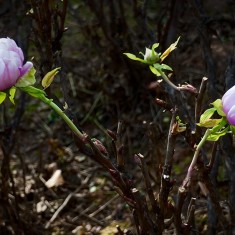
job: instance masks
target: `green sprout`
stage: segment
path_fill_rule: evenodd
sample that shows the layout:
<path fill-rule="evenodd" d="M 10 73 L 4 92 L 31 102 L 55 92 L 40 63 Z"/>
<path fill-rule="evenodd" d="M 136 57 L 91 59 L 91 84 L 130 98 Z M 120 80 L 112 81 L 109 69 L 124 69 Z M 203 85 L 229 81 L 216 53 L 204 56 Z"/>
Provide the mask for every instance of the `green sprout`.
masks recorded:
<path fill-rule="evenodd" d="M 143 57 L 143 59 L 138 57 L 133 54 L 129 53 L 124 53 L 129 59 L 141 62 L 142 63 L 149 65 L 151 72 L 157 76 L 161 76 L 170 86 L 177 90 L 180 90 L 180 87 L 177 86 L 172 83 L 167 76 L 164 71 L 164 70 L 173 71 L 171 67 L 167 65 L 162 63 L 169 54 L 174 50 L 175 50 L 177 45 L 180 38 L 181 37 L 179 37 L 176 42 L 170 45 L 162 54 L 155 51 L 155 50 L 159 45 L 159 43 L 156 43 L 152 45 L 151 49 L 147 48 L 146 49 L 146 50 L 144 55 L 141 51 L 140 53 Z"/>

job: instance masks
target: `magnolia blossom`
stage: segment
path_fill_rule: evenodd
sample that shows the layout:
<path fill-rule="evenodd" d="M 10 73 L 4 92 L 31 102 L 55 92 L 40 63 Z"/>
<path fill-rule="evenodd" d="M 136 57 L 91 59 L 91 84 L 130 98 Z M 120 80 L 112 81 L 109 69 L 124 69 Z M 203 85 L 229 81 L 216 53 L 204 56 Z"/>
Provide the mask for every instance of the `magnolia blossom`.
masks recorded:
<path fill-rule="evenodd" d="M 235 126 L 235 86 L 234 86 L 228 90 L 224 95 L 222 98 L 222 102 L 223 110 L 226 115 L 227 119 L 229 122 L 231 124 Z"/>
<path fill-rule="evenodd" d="M 159 62 L 159 57 L 158 53 L 153 50 L 152 50 L 148 48 L 146 48 L 144 56 L 144 60 L 150 63 L 151 64 L 153 64 Z"/>
<path fill-rule="evenodd" d="M 144 60 L 147 60 L 151 58 L 152 54 L 152 50 L 148 48 L 147 47 L 144 55 Z"/>
<path fill-rule="evenodd" d="M 19 79 L 29 72 L 33 65 L 31 62 L 26 62 L 24 65 L 24 56 L 22 50 L 16 45 L 15 41 L 9 38 L 0 38 L 0 91 L 2 91 L 11 87 L 15 85 Z"/>

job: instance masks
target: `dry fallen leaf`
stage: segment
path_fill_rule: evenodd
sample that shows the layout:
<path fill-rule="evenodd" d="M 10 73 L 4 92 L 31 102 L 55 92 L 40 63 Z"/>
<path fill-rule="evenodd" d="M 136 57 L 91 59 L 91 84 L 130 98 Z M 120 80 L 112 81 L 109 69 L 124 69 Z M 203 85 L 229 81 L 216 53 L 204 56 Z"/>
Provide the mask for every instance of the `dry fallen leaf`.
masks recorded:
<path fill-rule="evenodd" d="M 63 184 L 64 182 L 63 176 L 62 175 L 62 171 L 58 169 L 59 170 L 56 170 L 48 181 L 46 181 L 45 185 L 49 188 L 56 187 Z"/>

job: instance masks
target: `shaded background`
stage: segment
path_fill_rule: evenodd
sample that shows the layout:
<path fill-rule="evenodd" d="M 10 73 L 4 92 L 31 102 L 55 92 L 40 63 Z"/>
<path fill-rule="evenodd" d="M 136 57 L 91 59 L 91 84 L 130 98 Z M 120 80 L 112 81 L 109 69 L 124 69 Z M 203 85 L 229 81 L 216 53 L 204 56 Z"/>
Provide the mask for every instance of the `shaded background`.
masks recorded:
<path fill-rule="evenodd" d="M 172 53 L 166 61 L 174 70 L 172 81 L 176 84 L 190 83 L 199 89 L 202 77 L 206 76 L 209 80 L 205 96 L 205 108 L 214 100 L 221 97 L 226 89 L 234 85 L 234 46 L 235 2 L 231 0 L 223 1 L 187 1 L 179 0 L 157 1 L 150 0 L 142 1 L 131 0 L 45 1 L 0 1 L 0 37 L 12 37 L 24 51 L 26 61 L 33 59 L 37 73 L 38 85 L 46 72 L 56 67 L 62 67 L 61 72 L 46 93 L 60 106 L 68 105 L 66 112 L 82 130 L 99 139 L 109 147 L 109 140 L 106 133 L 106 129 L 116 130 L 118 121 L 123 120 L 125 124 L 123 138 L 126 143 L 125 153 L 130 174 L 142 184 L 132 154 L 140 152 L 148 157 L 154 172 L 163 161 L 170 116 L 154 103 L 156 97 L 178 106 L 180 118 L 189 125 L 193 127 L 194 98 L 189 94 L 178 95 L 163 83 L 156 82 L 156 78 L 144 65 L 128 60 L 122 53 L 127 52 L 137 54 L 156 42 L 160 43 L 159 51 L 163 51 L 181 35 L 177 50 Z M 106 228 L 115 228 L 114 220 L 125 228 L 130 228 L 132 223 L 130 212 L 121 199 L 117 197 L 107 174 L 89 158 L 80 154 L 73 141 L 71 133 L 55 114 L 39 102 L 18 93 L 16 108 L 7 103 L 0 106 L 1 152 L 1 191 L 0 230 L 1 234 L 58 234 L 67 234 L 76 230 L 78 234 L 99 234 Z M 234 186 L 228 182 L 234 182 L 234 157 L 231 137 L 224 137 L 219 152 L 219 159 L 214 171 L 214 180 L 220 193 L 222 201 L 230 200 L 230 207 L 234 208 Z M 189 163 L 192 152 L 180 137 L 176 145 L 174 176 L 179 184 Z M 209 233 L 214 234 L 217 225 L 216 218 L 208 219 L 206 215 L 207 201 L 201 194 L 198 212 L 197 231 L 201 234 Z M 45 183 L 56 169 L 61 170 L 63 179 L 58 183 L 63 185 L 47 189 Z M 56 219 L 47 224 L 57 209 L 70 193 L 74 194 L 68 204 Z M 96 210 L 111 200 L 100 212 Z"/>

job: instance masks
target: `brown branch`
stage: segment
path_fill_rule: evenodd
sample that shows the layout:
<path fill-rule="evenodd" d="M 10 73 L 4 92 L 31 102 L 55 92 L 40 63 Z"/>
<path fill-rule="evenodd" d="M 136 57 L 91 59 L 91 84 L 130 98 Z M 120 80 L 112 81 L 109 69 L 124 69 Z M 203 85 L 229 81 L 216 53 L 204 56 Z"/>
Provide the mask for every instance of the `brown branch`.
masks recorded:
<path fill-rule="evenodd" d="M 188 208 L 186 220 L 186 225 L 189 229 L 191 227 L 193 222 L 195 209 L 196 198 L 191 198 L 190 203 L 188 206 Z M 190 232 L 189 230 L 188 232 Z"/>
<path fill-rule="evenodd" d="M 141 162 L 141 168 L 144 178 L 146 186 L 147 193 L 151 204 L 152 209 L 154 213 L 154 217 L 155 215 L 160 213 L 160 208 L 158 207 L 156 199 L 155 200 L 153 189 L 151 185 L 151 182 L 147 166 L 146 162 L 143 155 L 141 154 L 137 154 Z"/>
<path fill-rule="evenodd" d="M 174 218 L 174 222 L 176 230 L 176 234 L 178 235 L 183 234 L 183 230 L 182 223 L 181 215 L 182 209 L 185 199 L 187 195 L 187 190 L 183 187 L 179 187 L 178 192 L 177 198 L 177 202 L 175 208 Z"/>
<path fill-rule="evenodd" d="M 136 213 L 138 217 L 138 221 L 140 226 L 141 232 L 140 234 L 158 234 L 158 229 L 151 219 L 147 207 L 147 203 L 144 197 L 139 193 L 138 189 L 134 188 L 133 187 L 132 191 L 134 199 L 136 203 L 135 205 L 136 211 Z"/>
<path fill-rule="evenodd" d="M 164 220 L 165 208 L 167 208 L 168 203 L 168 199 L 169 193 L 173 185 L 173 184 L 170 178 L 171 174 L 172 164 L 173 160 L 174 148 L 176 136 L 174 132 L 174 130 L 176 122 L 176 115 L 177 109 L 175 108 L 172 112 L 172 116 L 170 125 L 169 130 L 168 137 L 166 154 L 165 161 L 161 178 L 161 184 L 159 196 L 159 205 L 161 214 L 162 215 L 158 217 L 158 225 L 160 226 L 159 231 L 163 231 Z"/>
<path fill-rule="evenodd" d="M 225 228 L 229 225 L 229 223 L 223 213 L 222 209 L 220 205 L 218 196 L 215 190 L 215 188 L 210 179 L 207 168 L 206 168 L 202 162 L 203 161 L 198 161 L 197 165 L 198 169 L 198 180 L 204 183 L 209 192 L 208 196 L 210 197 L 212 204 L 215 210 L 220 222 L 222 227 Z"/>

